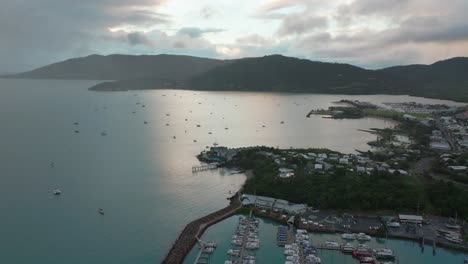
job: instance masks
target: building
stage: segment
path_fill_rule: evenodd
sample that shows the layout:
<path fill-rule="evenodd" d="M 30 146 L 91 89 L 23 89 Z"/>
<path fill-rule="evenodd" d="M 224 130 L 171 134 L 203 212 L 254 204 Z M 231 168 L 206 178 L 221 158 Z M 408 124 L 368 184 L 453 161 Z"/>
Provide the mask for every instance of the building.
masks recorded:
<path fill-rule="evenodd" d="M 301 214 L 305 212 L 307 208 L 307 204 L 295 204 L 285 200 L 277 199 L 269 197 L 260 196 L 244 194 L 240 198 L 243 206 L 254 206 L 259 209 L 266 210 L 275 211 L 290 214 Z"/>
<path fill-rule="evenodd" d="M 422 224 L 423 222 L 424 221 L 422 216 L 418 215 L 410 215 L 400 214 L 398 217 L 400 222 L 403 223 L 407 223 Z"/>

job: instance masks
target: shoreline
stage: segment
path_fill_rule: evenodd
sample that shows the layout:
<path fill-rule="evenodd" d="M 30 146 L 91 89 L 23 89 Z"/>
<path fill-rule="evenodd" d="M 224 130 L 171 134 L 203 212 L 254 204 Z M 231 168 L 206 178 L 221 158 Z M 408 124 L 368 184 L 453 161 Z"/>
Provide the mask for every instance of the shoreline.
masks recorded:
<path fill-rule="evenodd" d="M 169 252 L 164 259 L 162 263 L 167 264 L 178 263 L 182 264 L 185 259 L 197 242 L 197 238 L 201 238 L 202 234 L 211 226 L 237 213 L 238 209 L 247 207 L 243 207 L 240 201 L 240 195 L 243 188 L 242 185 L 238 192 L 230 198 L 230 204 L 226 207 L 195 220 L 186 225 L 182 232 L 174 243 Z M 394 234 L 387 234 L 384 236 L 372 232 L 371 235 L 375 237 L 384 238 L 388 238 L 405 240 L 409 240 L 422 243 L 423 237 L 419 236 L 402 235 Z M 468 253 L 468 246 L 450 244 L 444 241 L 439 241 L 435 240 L 436 248 L 442 248 L 459 252 Z M 285 224 L 286 223 L 285 219 L 281 219 L 280 215 L 272 215 L 272 213 L 259 213 L 259 210 L 254 209 L 253 213 L 257 216 L 269 219 L 281 224 Z M 344 233 L 346 230 L 336 229 L 316 229 L 299 225 L 299 227 L 313 233 L 330 233 L 337 234 Z M 357 211 L 356 212 L 360 217 L 369 218 L 377 218 L 380 216 Z M 245 170 L 246 180 L 255 176 L 252 170 Z M 434 240 L 424 237 L 425 244 L 431 247 Z M 357 230 L 348 230 L 354 232 L 362 232 L 369 233 L 369 230 L 355 229 Z"/>
<path fill-rule="evenodd" d="M 223 208 L 212 213 L 197 219 L 187 224 L 176 240 L 172 246 L 170 250 L 161 263 L 168 264 L 182 264 L 184 260 L 189 253 L 198 241 L 197 238 L 199 239 L 206 230 L 210 226 L 219 222 L 235 214 L 240 207 L 241 209 L 241 204 L 239 200 L 239 191 L 235 195 L 230 198 L 230 204 Z"/>

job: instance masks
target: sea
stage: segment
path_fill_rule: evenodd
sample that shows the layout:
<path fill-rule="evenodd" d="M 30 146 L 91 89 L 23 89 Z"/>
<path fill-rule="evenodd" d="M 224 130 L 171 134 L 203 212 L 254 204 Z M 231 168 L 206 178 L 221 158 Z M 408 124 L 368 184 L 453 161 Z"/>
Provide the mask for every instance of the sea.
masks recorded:
<path fill-rule="evenodd" d="M 93 263 L 160 263 L 186 223 L 229 204 L 226 198 L 239 189 L 245 180 L 245 175 L 231 173 L 222 169 L 193 173 L 191 167 L 199 164 L 196 155 L 215 143 L 230 147 L 261 145 L 285 148 L 321 147 L 348 153 L 371 148 L 365 143 L 375 140 L 375 136 L 360 129 L 393 127 L 395 123 L 386 119 L 367 118 L 355 120 L 335 120 L 306 115 L 310 110 L 325 108 L 342 99 L 357 99 L 374 103 L 414 101 L 424 103 L 444 103 L 457 105 L 452 102 L 406 96 L 375 95 L 369 96 L 236 92 L 211 92 L 168 90 L 113 92 L 88 91 L 97 81 L 0 79 L 0 263 L 18 264 Z M 217 227 L 226 225 L 228 234 L 234 230 L 227 220 L 209 229 L 206 234 L 217 233 Z M 458 259 L 449 253 L 445 263 L 458 263 Z M 53 195 L 55 189 L 61 189 L 62 195 Z M 265 263 L 283 263 L 276 258 Z M 331 259 L 325 263 L 343 263 Z M 422 260 L 414 263 L 429 263 Z M 101 207 L 103 215 L 97 212 Z"/>

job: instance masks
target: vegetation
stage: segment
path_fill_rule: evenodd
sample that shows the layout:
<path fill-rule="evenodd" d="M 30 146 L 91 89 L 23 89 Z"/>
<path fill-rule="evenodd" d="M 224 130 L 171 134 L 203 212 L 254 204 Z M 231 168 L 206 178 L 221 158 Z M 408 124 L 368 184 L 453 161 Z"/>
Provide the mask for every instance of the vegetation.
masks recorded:
<path fill-rule="evenodd" d="M 283 199 L 298 203 L 303 203 L 323 209 L 381 210 L 386 209 L 404 211 L 416 211 L 418 208 L 423 211 L 449 216 L 453 216 L 457 212 L 459 216 L 468 219 L 468 191 L 450 184 L 439 182 L 422 183 L 416 177 L 385 173 L 360 174 L 341 168 L 336 168 L 329 173 L 317 172 L 307 169 L 307 160 L 297 157 L 286 162 L 295 167 L 295 176 L 287 179 L 277 177 L 279 166 L 269 157 L 258 153 L 258 150 L 242 151 L 237 157 L 236 165 L 246 169 L 252 169 L 256 176 L 247 180 L 244 187 L 244 192 Z M 264 149 L 266 150 L 280 152 L 276 149 Z M 315 152 L 308 150 L 300 150 L 302 151 Z"/>
<path fill-rule="evenodd" d="M 278 55 L 232 60 L 220 60 L 187 56 L 169 55 L 162 54 L 153 56 L 112 55 L 106 56 L 95 55 L 58 62 L 32 71 L 7 77 L 20 78 L 119 80 L 95 85 L 92 89 L 101 90 L 160 89 L 164 88 L 202 90 L 272 91 L 338 94 L 404 94 L 468 102 L 468 79 L 467 74 L 468 58 L 456 58 L 427 65 L 415 65 L 394 67 L 378 70 L 369 70 L 347 64 L 317 62 Z"/>

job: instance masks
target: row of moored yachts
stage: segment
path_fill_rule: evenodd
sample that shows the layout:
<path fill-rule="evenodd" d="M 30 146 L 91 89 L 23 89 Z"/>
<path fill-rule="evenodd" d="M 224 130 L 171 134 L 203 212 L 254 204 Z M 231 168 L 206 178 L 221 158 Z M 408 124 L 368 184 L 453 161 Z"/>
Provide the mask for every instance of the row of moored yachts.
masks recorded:
<path fill-rule="evenodd" d="M 257 249 L 260 247 L 259 230 L 258 231 L 259 224 L 259 220 L 251 217 L 240 216 L 238 225 L 235 233 L 232 237 L 231 244 L 235 247 L 228 250 L 227 253 L 231 259 L 225 261 L 225 264 L 256 264 L 256 258 L 254 254 L 246 253 Z"/>

